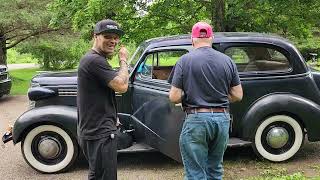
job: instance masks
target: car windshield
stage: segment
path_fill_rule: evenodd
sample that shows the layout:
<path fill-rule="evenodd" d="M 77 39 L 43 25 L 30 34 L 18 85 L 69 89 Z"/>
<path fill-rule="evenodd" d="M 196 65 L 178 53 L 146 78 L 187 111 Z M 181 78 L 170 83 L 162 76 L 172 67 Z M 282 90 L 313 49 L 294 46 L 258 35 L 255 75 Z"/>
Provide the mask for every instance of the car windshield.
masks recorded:
<path fill-rule="evenodd" d="M 137 62 L 141 56 L 145 49 L 145 46 L 144 45 L 140 45 L 135 52 L 131 58 L 129 62 L 130 70 L 129 68 L 130 72 L 131 72 Z"/>

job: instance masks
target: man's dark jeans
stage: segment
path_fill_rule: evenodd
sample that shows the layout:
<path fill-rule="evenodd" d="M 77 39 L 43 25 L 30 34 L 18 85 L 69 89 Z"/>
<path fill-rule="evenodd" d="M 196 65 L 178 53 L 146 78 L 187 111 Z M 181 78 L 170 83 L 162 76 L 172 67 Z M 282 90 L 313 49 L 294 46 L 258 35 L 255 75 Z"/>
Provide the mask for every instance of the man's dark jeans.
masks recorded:
<path fill-rule="evenodd" d="M 117 178 L 117 139 L 115 135 L 113 139 L 109 137 L 107 137 L 95 140 L 85 140 L 79 139 L 79 144 L 81 147 L 83 151 L 84 155 L 88 161 L 89 165 L 89 170 L 88 179 L 91 180 L 116 180 Z"/>
<path fill-rule="evenodd" d="M 184 123 L 180 137 L 180 149 L 185 170 L 185 179 L 190 180 L 203 180 L 207 179 L 214 180 L 212 179 L 218 180 L 222 179 L 223 175 L 223 168 L 222 164 L 223 160 L 223 156 L 226 149 L 229 137 L 230 116 L 229 113 L 210 113 L 199 113 L 191 114 L 187 115 L 186 119 Z"/>

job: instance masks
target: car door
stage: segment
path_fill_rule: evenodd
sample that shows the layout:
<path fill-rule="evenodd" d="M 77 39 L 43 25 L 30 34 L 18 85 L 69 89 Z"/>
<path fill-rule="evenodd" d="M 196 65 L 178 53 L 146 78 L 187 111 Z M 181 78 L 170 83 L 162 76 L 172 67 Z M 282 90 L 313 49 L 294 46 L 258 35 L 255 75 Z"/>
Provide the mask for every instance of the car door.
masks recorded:
<path fill-rule="evenodd" d="M 137 141 L 141 141 L 158 150 L 168 156 L 181 162 L 178 141 L 185 115 L 180 105 L 176 105 L 170 102 L 168 97 L 169 95 L 169 91 L 171 87 L 167 80 L 173 67 L 182 55 L 188 52 L 188 47 L 171 47 L 169 48 L 164 48 L 154 49 L 146 53 L 135 75 L 132 92 L 133 113 L 132 116 L 139 125 L 136 125 L 136 136 Z"/>
<path fill-rule="evenodd" d="M 293 64 L 290 59 L 290 54 L 282 48 L 274 45 L 259 43 L 226 43 L 221 46 L 224 53 L 232 58 L 236 64 L 242 84 L 244 95 L 242 101 L 231 104 L 231 112 L 233 119 L 231 136 L 241 138 L 241 132 L 246 128 L 241 126 L 241 121 L 252 104 L 259 99 L 269 94 L 283 92 L 289 92 L 293 89 L 290 86 L 291 82 L 297 80 L 291 77 L 294 73 L 293 68 Z"/>

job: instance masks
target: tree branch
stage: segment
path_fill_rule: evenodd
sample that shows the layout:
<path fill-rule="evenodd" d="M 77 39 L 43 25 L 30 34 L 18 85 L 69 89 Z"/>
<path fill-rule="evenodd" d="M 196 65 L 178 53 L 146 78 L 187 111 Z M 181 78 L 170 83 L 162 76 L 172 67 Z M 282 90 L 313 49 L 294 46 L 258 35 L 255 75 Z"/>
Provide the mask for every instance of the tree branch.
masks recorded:
<path fill-rule="evenodd" d="M 43 30 L 39 30 L 32 33 L 28 35 L 17 40 L 11 44 L 6 47 L 6 49 L 8 49 L 12 48 L 23 41 L 33 36 L 37 36 L 51 32 L 56 31 L 62 30 L 60 29 L 45 29 Z"/>
<path fill-rule="evenodd" d="M 14 31 L 21 28 L 22 27 L 24 26 L 17 26 L 19 27 L 15 27 L 6 31 L 4 31 L 4 34 L 6 34 Z"/>

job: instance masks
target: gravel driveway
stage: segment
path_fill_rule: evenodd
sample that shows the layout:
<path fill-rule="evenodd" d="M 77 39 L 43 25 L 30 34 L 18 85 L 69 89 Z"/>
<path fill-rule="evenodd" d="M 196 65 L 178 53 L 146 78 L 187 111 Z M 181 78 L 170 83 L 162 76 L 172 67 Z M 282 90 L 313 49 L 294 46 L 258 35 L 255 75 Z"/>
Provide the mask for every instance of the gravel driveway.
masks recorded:
<path fill-rule="evenodd" d="M 257 160 L 251 148 L 240 148 L 228 149 L 225 156 L 225 179 L 240 179 L 246 177 L 275 173 L 275 174 L 286 173 L 303 172 L 307 177 L 320 176 L 320 143 L 312 143 L 306 142 L 302 149 L 298 152 L 296 156 L 287 162 L 281 163 L 273 163 Z M 157 179 L 182 179 L 183 175 L 183 166 L 159 153 L 133 153 L 131 154 L 120 154 L 118 157 L 118 179 L 139 179 L 144 180 Z M 88 167 L 86 161 L 81 158 L 77 160 L 72 169 L 65 173 L 57 174 L 42 174 L 37 172 L 27 165 L 22 156 L 20 148 L 20 143 L 14 146 L 10 141 L 3 150 L 0 146 L 0 178 L 5 180 L 14 179 L 14 180 L 27 179 L 38 180 L 43 179 L 47 180 L 60 179 L 86 179 Z M 8 123 L 13 124 L 17 117 L 27 110 L 28 104 L 28 100 L 26 96 L 8 96 L 0 99 L 0 129 L 1 137 Z"/>

